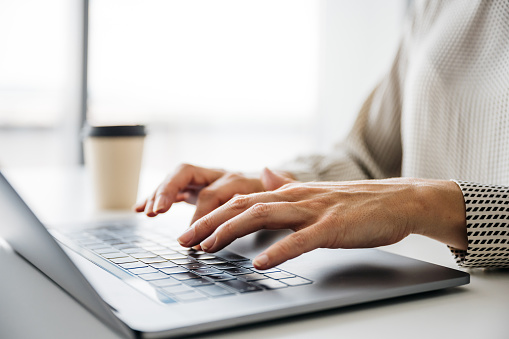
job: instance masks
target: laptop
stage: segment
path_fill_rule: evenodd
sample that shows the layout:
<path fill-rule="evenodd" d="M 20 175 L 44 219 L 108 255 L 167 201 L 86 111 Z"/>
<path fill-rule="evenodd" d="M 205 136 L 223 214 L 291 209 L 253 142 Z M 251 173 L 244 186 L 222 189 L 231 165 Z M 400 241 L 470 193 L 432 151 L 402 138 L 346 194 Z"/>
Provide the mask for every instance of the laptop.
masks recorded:
<path fill-rule="evenodd" d="M 305 254 L 270 270 L 260 271 L 253 268 L 251 261 L 260 251 L 287 233 L 272 231 L 261 231 L 238 240 L 222 251 L 210 254 L 181 247 L 170 232 L 171 227 L 160 228 L 148 226 L 140 220 L 88 224 L 69 232 L 46 228 L 24 202 L 0 172 L 0 237 L 4 238 L 18 254 L 46 275 L 99 319 L 121 335 L 128 338 L 151 338 L 192 335 L 199 333 L 312 312 L 453 287 L 470 283 L 468 273 L 373 249 L 340 250 L 320 249 Z"/>

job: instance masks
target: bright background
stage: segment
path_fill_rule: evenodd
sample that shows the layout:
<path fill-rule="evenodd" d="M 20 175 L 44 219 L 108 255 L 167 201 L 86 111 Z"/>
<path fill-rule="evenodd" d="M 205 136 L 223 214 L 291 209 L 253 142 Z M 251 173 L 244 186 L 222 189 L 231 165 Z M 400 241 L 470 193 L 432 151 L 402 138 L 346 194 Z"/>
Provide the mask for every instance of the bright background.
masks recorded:
<path fill-rule="evenodd" d="M 185 162 L 242 171 L 254 171 L 266 166 L 274 166 L 298 155 L 326 151 L 347 133 L 363 100 L 388 67 L 397 47 L 408 0 L 262 0 L 250 1 L 228 0 L 90 0 L 88 118 L 95 124 L 145 123 L 149 131 L 144 154 L 144 166 L 169 170 L 178 163 Z M 80 0 L 0 0 L 0 167 L 67 166 L 77 164 L 76 146 L 79 136 L 76 129 L 79 117 Z"/>

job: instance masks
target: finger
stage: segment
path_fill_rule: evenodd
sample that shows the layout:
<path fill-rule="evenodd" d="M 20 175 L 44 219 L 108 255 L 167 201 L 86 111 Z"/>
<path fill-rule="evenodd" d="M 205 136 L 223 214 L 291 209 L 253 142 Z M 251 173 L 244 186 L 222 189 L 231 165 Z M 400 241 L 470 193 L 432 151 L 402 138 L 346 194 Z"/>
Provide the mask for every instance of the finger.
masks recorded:
<path fill-rule="evenodd" d="M 199 219 L 208 214 L 229 200 L 230 191 L 234 190 L 234 187 L 227 187 L 218 185 L 217 183 L 220 179 L 208 187 L 203 189 L 200 193 L 197 198 L 196 205 L 196 209 L 191 221 L 191 225 L 195 223 Z"/>
<path fill-rule="evenodd" d="M 134 211 L 139 213 L 144 211 L 146 205 L 147 199 L 144 200 L 144 201 L 136 203 L 133 207 Z"/>
<path fill-rule="evenodd" d="M 182 246 L 192 246 L 197 244 L 213 233 L 216 228 L 228 220 L 243 212 L 257 202 L 272 202 L 266 193 L 254 193 L 256 194 L 243 195 L 230 199 L 227 203 L 217 208 L 199 219 L 184 233 L 178 238 L 178 240 Z"/>
<path fill-rule="evenodd" d="M 228 245 L 236 239 L 262 229 L 271 229 L 294 228 L 306 223 L 309 219 L 309 213 L 305 210 L 298 207 L 297 204 L 288 202 L 273 202 L 271 203 L 256 203 L 245 211 L 224 223 L 216 229 L 217 230 L 200 244 L 203 250 L 209 252 L 214 252 L 219 250 Z"/>
<path fill-rule="evenodd" d="M 267 168 L 264 168 L 263 172 L 262 170 L 261 180 L 265 190 L 274 190 L 288 183 L 294 182 L 296 181 L 283 175 L 279 173 L 276 173 Z"/>
<path fill-rule="evenodd" d="M 224 175 L 224 171 L 208 169 L 185 164 L 178 167 L 178 168 L 173 175 L 169 175 L 158 188 L 153 199 L 153 212 L 156 214 L 165 212 L 170 208 L 173 203 L 178 201 L 178 195 L 189 187 L 206 186 L 210 184 L 219 178 Z"/>
<path fill-rule="evenodd" d="M 196 206 L 196 210 L 192 219 L 191 225 L 199 219 L 208 214 L 231 199 L 234 195 L 246 190 L 238 180 L 233 179 L 231 175 L 225 175 L 212 183 L 212 184 L 202 190 L 198 195 Z"/>
<path fill-rule="evenodd" d="M 310 225 L 310 227 L 300 230 L 287 236 L 274 244 L 255 258 L 253 262 L 254 267 L 258 269 L 268 269 L 278 265 L 288 260 L 296 257 L 304 253 L 308 252 L 321 246 L 323 235 L 319 234 Z"/>
<path fill-rule="evenodd" d="M 157 214 L 153 211 L 155 196 L 155 192 L 153 195 L 148 198 L 145 206 L 144 213 L 149 217 L 155 217 Z"/>

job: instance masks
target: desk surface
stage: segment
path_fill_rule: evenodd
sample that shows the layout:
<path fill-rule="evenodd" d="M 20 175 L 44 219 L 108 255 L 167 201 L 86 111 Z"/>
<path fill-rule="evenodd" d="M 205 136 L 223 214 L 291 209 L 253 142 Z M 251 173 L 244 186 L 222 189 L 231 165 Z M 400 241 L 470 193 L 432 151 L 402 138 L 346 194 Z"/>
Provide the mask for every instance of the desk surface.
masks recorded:
<path fill-rule="evenodd" d="M 486 271 L 482 270 L 471 270 L 471 283 L 466 286 L 443 291 L 390 300 L 323 312 L 201 335 L 200 338 L 307 338 L 312 337 L 343 338 L 424 338 L 452 336 L 459 338 L 509 338 L 509 270 Z M 0 338 L 118 338 L 115 334 L 42 274 L 12 252 L 4 242 L 0 242 Z M 86 174 L 80 169 L 72 170 L 52 169 L 9 170 L 5 174 L 44 223 L 63 227 L 74 223 L 123 216 L 127 214 L 107 213 L 94 210 Z M 382 248 L 385 250 L 445 266 L 457 268 L 448 250 L 444 245 L 423 237 L 411 236 L 397 244 Z M 147 195 L 165 174 L 144 173 L 141 184 L 140 196 Z M 175 218 L 180 219 L 189 216 L 192 209 L 185 206 L 179 206 L 168 215 L 155 218 L 154 222 L 170 223 Z"/>

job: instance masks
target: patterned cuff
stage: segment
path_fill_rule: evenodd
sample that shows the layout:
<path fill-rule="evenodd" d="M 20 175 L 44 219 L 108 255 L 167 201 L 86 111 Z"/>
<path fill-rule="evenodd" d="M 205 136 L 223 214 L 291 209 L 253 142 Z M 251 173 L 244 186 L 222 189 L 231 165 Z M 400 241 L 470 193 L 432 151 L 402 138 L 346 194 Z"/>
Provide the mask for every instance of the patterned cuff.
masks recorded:
<path fill-rule="evenodd" d="M 509 187 L 497 185 L 488 185 L 462 181 L 458 180 L 453 180 L 461 189 L 465 200 L 467 227 L 468 247 L 466 251 L 450 248 L 459 266 L 466 267 L 509 267 Z"/>

